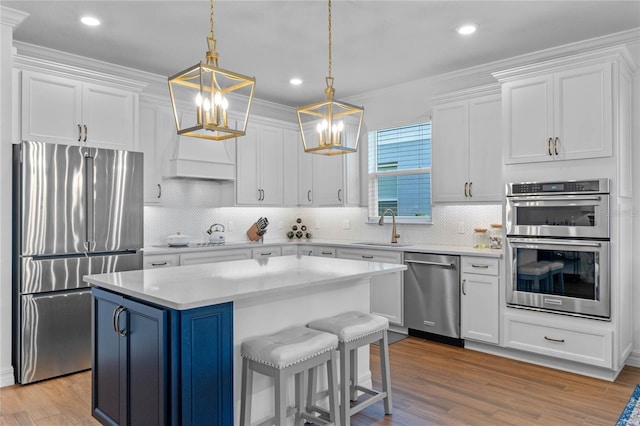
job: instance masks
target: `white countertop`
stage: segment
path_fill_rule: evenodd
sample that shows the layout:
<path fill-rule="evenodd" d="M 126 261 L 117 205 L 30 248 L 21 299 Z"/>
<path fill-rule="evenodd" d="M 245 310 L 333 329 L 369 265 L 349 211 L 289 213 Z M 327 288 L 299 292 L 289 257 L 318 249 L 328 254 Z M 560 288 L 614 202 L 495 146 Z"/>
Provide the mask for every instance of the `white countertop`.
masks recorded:
<path fill-rule="evenodd" d="M 99 287 L 173 309 L 182 310 L 223 303 L 236 300 L 255 297 L 321 285 L 329 285 L 345 281 L 405 270 L 406 266 L 402 265 L 331 258 L 285 256 L 263 259 L 253 259 L 154 269 L 149 269 L 84 276 L 84 280 L 94 286 Z"/>
<path fill-rule="evenodd" d="M 289 240 L 283 239 L 281 240 L 273 240 L 262 243 L 252 242 L 228 242 L 223 245 L 213 246 L 191 247 L 163 247 L 153 246 L 144 248 L 144 253 L 148 255 L 161 254 L 172 254 L 216 250 L 251 248 L 256 248 L 272 246 L 301 245 L 317 245 L 350 248 L 382 250 L 402 252 L 414 252 L 444 254 L 463 255 L 468 255 L 499 258 L 502 257 L 502 250 L 490 249 L 481 249 L 465 246 L 425 244 L 402 244 L 398 246 L 387 245 L 387 243 L 382 243 L 379 245 L 358 244 L 360 243 L 344 240 L 337 240 L 301 239 Z"/>

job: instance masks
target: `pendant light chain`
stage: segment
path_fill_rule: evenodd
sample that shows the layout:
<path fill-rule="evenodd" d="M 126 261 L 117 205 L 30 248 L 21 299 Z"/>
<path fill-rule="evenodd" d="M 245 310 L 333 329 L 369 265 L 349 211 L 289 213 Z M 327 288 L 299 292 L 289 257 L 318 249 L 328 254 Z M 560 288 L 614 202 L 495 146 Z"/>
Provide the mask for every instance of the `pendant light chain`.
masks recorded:
<path fill-rule="evenodd" d="M 332 20 L 331 13 L 331 0 L 328 0 L 328 76 L 330 80 L 332 77 L 332 23 L 331 18 Z"/>
<path fill-rule="evenodd" d="M 210 10 L 210 35 L 211 39 L 214 39 L 214 9 L 213 4 L 214 6 L 214 0 L 211 0 L 210 5 L 211 5 Z"/>

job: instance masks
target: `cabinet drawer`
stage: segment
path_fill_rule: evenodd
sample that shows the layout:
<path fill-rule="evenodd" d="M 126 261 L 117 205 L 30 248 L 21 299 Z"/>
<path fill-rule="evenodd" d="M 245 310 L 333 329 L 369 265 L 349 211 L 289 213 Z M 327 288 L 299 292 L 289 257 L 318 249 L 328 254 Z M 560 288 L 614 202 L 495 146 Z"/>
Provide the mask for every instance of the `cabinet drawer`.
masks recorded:
<path fill-rule="evenodd" d="M 462 264 L 462 273 L 467 273 L 499 276 L 499 259 L 488 258 L 484 257 L 471 257 L 463 256 L 461 260 Z"/>
<path fill-rule="evenodd" d="M 281 252 L 282 256 L 295 255 L 299 254 L 298 253 L 298 246 L 294 244 L 290 244 L 292 245 L 283 245 L 281 249 Z"/>
<path fill-rule="evenodd" d="M 251 249 L 220 249 L 222 250 L 195 252 L 197 253 L 188 253 L 180 255 L 180 266 L 189 265 L 227 261 L 249 259 L 251 258 Z"/>
<path fill-rule="evenodd" d="M 318 247 L 314 247 L 313 252 L 314 256 L 327 257 L 336 257 L 336 248 L 334 247 L 326 247 L 320 246 Z"/>
<path fill-rule="evenodd" d="M 252 256 L 254 259 L 258 259 L 267 257 L 280 256 L 282 255 L 281 247 L 264 247 L 266 248 L 254 249 L 252 251 Z"/>
<path fill-rule="evenodd" d="M 336 252 L 336 257 L 345 259 L 362 260 L 376 262 L 394 263 L 398 264 L 402 263 L 402 252 L 361 249 L 348 249 L 338 248 Z"/>
<path fill-rule="evenodd" d="M 162 267 L 179 266 L 179 256 L 176 254 L 172 255 L 147 255 L 143 256 L 143 269 L 161 268 Z"/>
<path fill-rule="evenodd" d="M 507 321 L 506 340 L 506 346 L 513 348 L 603 367 L 612 368 L 612 332 L 608 330 L 577 330 L 544 324 L 535 324 L 510 317 Z"/>

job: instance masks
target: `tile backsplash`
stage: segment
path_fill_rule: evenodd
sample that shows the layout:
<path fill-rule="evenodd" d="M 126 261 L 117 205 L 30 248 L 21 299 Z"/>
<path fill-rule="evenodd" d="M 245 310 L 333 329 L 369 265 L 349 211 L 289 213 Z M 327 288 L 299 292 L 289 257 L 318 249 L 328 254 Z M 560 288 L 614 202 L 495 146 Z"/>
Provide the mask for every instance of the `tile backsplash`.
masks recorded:
<path fill-rule="evenodd" d="M 164 244 L 164 237 L 179 232 L 193 237 L 194 242 L 207 241 L 206 230 L 214 223 L 224 224 L 226 240 L 230 242 L 248 241 L 246 231 L 259 217 L 267 217 L 270 223 L 264 241 L 286 240 L 286 233 L 299 217 L 316 239 L 388 242 L 391 234 L 391 217 L 386 218 L 384 226 L 367 223 L 367 208 L 347 207 L 326 208 L 292 207 L 220 207 L 220 183 L 201 180 L 165 180 L 163 186 L 163 206 L 145 206 L 144 246 Z M 474 227 L 489 227 L 489 223 L 502 223 L 502 206 L 498 204 L 478 205 L 433 205 L 433 221 L 432 225 L 419 225 L 397 224 L 401 243 L 471 246 Z"/>

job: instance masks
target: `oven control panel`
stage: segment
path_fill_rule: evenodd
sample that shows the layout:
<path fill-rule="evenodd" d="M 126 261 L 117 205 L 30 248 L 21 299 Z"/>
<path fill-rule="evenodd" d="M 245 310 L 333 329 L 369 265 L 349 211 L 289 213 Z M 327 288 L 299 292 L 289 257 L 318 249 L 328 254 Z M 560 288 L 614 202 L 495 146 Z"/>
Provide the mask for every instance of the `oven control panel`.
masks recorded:
<path fill-rule="evenodd" d="M 548 182 L 538 182 L 516 183 L 508 184 L 507 195 L 515 195 L 546 194 L 553 193 L 557 194 L 578 193 L 609 193 L 609 184 L 608 179 L 596 179 L 594 180 L 570 181 Z"/>

